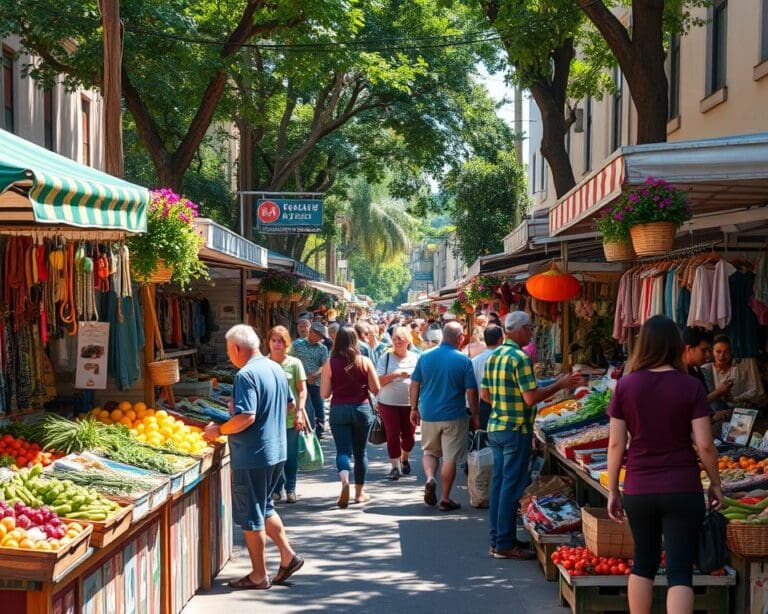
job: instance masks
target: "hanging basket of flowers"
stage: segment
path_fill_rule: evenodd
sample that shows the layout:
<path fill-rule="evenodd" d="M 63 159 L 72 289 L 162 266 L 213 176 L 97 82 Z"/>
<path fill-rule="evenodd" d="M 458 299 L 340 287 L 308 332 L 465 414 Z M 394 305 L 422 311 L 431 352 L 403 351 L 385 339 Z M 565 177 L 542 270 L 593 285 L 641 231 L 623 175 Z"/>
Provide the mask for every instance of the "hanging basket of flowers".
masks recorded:
<path fill-rule="evenodd" d="M 648 177 L 644 185 L 628 193 L 626 199 L 617 208 L 623 222 L 628 228 L 633 247 L 638 256 L 652 256 L 665 254 L 673 248 L 676 231 L 686 221 L 692 217 L 692 212 L 685 192 L 662 179 L 652 177 Z"/>
<path fill-rule="evenodd" d="M 198 208 L 196 204 L 168 189 L 150 191 L 151 198 L 147 216 L 147 233 L 129 238 L 128 245 L 131 255 L 131 269 L 134 276 L 144 283 L 164 283 L 170 281 L 184 288 L 194 279 L 208 277 L 207 268 L 199 259 L 199 250 L 205 241 L 195 229 L 194 221 L 198 214 Z"/>
<path fill-rule="evenodd" d="M 303 284 L 299 278 L 291 273 L 272 269 L 269 269 L 261 280 L 260 284 L 260 288 L 264 294 L 266 300 L 270 302 L 275 302 L 283 300 L 293 300 L 293 295 L 301 292 Z"/>
<path fill-rule="evenodd" d="M 608 262 L 631 260 L 636 257 L 631 241 L 629 233 L 629 228 L 624 218 L 625 212 L 622 206 L 618 206 L 607 210 L 595 221 L 595 227 L 602 237 L 604 254 Z"/>

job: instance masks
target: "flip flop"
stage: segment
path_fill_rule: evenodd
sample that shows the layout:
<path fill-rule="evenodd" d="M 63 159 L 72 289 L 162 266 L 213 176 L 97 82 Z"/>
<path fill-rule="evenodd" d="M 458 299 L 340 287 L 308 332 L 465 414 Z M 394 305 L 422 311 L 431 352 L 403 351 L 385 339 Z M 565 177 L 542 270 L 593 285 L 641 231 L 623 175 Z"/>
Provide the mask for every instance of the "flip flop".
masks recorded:
<path fill-rule="evenodd" d="M 273 584 L 283 584 L 286 580 L 303 567 L 304 561 L 301 557 L 294 555 L 287 567 L 280 566 L 278 572 L 274 577 L 272 581 Z"/>
<path fill-rule="evenodd" d="M 450 499 L 447 501 L 441 501 L 439 505 L 439 510 L 442 512 L 453 511 L 461 508 L 461 505 Z"/>
<path fill-rule="evenodd" d="M 230 581 L 226 584 L 231 588 L 237 590 L 266 590 L 271 588 L 271 584 L 268 577 L 266 581 L 258 584 L 253 582 L 250 578 L 250 574 L 236 580 Z"/>
<path fill-rule="evenodd" d="M 358 504 L 370 502 L 371 498 L 368 494 L 363 494 L 362 497 L 358 498 L 357 497 L 354 499 L 354 503 Z"/>

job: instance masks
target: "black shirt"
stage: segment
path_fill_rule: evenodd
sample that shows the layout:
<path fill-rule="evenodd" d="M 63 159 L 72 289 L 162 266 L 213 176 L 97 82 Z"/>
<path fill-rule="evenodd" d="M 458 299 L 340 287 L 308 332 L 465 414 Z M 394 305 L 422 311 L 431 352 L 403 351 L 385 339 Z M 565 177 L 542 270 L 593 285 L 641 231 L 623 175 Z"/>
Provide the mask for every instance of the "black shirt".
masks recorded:
<path fill-rule="evenodd" d="M 707 382 L 700 368 L 695 366 L 688 366 L 688 374 L 693 377 L 700 381 L 704 388 L 706 393 L 708 394 Z"/>

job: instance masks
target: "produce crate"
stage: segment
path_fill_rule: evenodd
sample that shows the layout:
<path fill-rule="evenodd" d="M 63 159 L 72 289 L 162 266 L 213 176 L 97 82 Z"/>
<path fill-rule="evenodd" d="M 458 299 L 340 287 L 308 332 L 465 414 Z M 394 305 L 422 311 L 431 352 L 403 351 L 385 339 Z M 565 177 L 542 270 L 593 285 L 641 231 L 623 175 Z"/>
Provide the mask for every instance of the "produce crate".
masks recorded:
<path fill-rule="evenodd" d="M 183 486 L 185 489 L 196 483 L 200 476 L 201 472 L 201 468 L 202 462 L 198 460 L 187 469 L 183 473 Z"/>
<path fill-rule="evenodd" d="M 153 490 L 149 493 L 149 512 L 153 511 L 167 501 L 170 496 L 170 481 L 166 481 L 157 488 Z"/>
<path fill-rule="evenodd" d="M 93 529 L 90 525 L 84 525 L 84 529 L 73 541 L 56 551 L 31 550 L 0 547 L 0 577 L 4 578 L 46 582 L 55 581 L 64 573 L 90 554 L 89 545 Z"/>
<path fill-rule="evenodd" d="M 541 567 L 547 581 L 556 581 L 558 578 L 558 570 L 556 565 L 551 559 L 552 553 L 556 550 L 558 546 L 565 544 L 570 544 L 575 540 L 575 535 L 571 533 L 557 534 L 543 534 L 538 532 L 533 525 L 525 521 L 524 525 L 531 538 L 531 543 L 534 548 L 537 555 L 537 559 Z"/>
<path fill-rule="evenodd" d="M 200 474 L 204 474 L 206 472 L 210 470 L 213 465 L 214 455 L 214 449 L 210 447 L 202 454 L 200 470 Z"/>
<path fill-rule="evenodd" d="M 615 522 L 609 518 L 607 509 L 601 508 L 595 508 L 583 507 L 582 512 L 582 528 L 586 544 L 589 550 L 597 556 L 623 558 L 632 558 L 634 553 L 634 544 L 629 524 L 626 520 L 620 524 Z"/>
<path fill-rule="evenodd" d="M 93 527 L 93 531 L 91 539 L 91 545 L 95 547 L 104 548 L 119 539 L 130 527 L 132 523 L 132 518 L 133 504 L 128 504 L 115 514 L 104 521 L 93 521 L 82 519 L 77 520 L 83 525 L 89 525 Z"/>
<path fill-rule="evenodd" d="M 560 605 L 570 607 L 573 614 L 603 614 L 611 612 L 629 612 L 627 592 L 628 576 L 572 576 L 562 566 L 558 564 L 559 576 L 559 591 Z M 731 568 L 725 576 L 693 575 L 694 614 L 725 614 L 729 612 L 729 589 L 737 583 L 735 573 Z M 652 614 L 666 614 L 666 602 L 667 580 L 666 576 L 657 576 L 654 582 Z"/>

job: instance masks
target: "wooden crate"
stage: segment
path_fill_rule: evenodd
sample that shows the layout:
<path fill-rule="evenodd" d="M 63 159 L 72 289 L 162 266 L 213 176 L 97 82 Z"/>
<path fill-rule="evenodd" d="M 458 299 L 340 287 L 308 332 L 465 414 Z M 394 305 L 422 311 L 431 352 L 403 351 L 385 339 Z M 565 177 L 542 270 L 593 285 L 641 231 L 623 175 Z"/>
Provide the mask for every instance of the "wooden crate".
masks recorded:
<path fill-rule="evenodd" d="M 583 576 L 573 577 L 561 566 L 557 566 L 560 574 L 559 585 L 560 605 L 570 607 L 573 614 L 603 614 L 629 612 L 627 593 L 628 576 Z M 727 576 L 693 575 L 694 603 L 694 614 L 729 614 L 729 590 L 736 582 L 735 572 L 731 571 Z M 654 582 L 652 614 L 666 614 L 666 600 L 667 580 L 665 576 L 657 576 Z"/>
<path fill-rule="evenodd" d="M 201 460 L 200 473 L 203 474 L 209 470 L 210 470 L 213 465 L 214 457 L 214 449 L 209 447 L 203 453 Z"/>
<path fill-rule="evenodd" d="M 559 574 L 557 567 L 551 559 L 551 555 L 560 545 L 572 543 L 574 537 L 571 533 L 565 534 L 551 535 L 538 533 L 533 525 L 525 522 L 524 525 L 531 538 L 531 543 L 537 555 L 537 559 L 541 567 L 547 581 L 557 581 Z"/>
<path fill-rule="evenodd" d="M 0 577 L 11 579 L 48 582 L 58 580 L 64 573 L 89 555 L 89 544 L 93 528 L 87 524 L 81 534 L 70 543 L 56 551 L 29 550 L 0 547 Z"/>
<path fill-rule="evenodd" d="M 80 519 L 77 521 L 84 525 L 91 525 L 93 529 L 91 540 L 91 545 L 101 548 L 105 547 L 112 543 L 122 536 L 130 528 L 133 519 L 132 517 L 133 505 L 129 504 L 111 517 L 102 522 Z"/>

